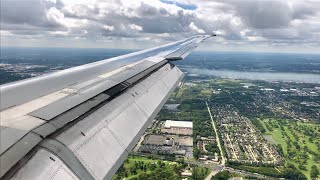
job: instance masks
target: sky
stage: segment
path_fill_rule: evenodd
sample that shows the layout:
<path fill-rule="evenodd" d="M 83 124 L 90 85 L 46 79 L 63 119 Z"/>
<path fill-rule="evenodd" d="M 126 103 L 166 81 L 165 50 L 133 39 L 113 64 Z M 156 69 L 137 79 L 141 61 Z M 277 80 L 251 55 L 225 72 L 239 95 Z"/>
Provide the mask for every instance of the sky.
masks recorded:
<path fill-rule="evenodd" d="M 10 46 L 17 47 L 59 47 L 82 48 L 106 48 L 141 49 L 153 47 L 200 34 L 215 34 L 219 35 L 200 46 L 200 50 L 213 51 L 247 51 L 270 52 L 319 53 L 320 49 L 320 0 L 1 0 L 1 47 Z"/>

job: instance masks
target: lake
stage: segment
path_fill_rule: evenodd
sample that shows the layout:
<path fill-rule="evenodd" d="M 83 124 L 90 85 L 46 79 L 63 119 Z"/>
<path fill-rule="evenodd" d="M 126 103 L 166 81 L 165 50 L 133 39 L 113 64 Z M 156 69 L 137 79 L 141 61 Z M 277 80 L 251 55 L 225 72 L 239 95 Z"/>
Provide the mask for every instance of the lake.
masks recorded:
<path fill-rule="evenodd" d="M 320 74 L 297 73 L 293 73 L 271 72 L 249 72 L 225 70 L 214 70 L 195 68 L 181 68 L 185 71 L 192 74 L 205 75 L 219 77 L 223 78 L 240 79 L 258 80 L 273 81 L 295 82 L 312 83 L 320 83 Z"/>

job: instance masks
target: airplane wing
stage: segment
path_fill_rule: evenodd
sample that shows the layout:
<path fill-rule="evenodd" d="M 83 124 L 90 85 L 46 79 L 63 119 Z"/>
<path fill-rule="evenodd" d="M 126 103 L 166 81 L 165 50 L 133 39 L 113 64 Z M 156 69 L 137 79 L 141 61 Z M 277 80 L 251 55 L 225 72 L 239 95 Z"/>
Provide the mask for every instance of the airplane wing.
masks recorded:
<path fill-rule="evenodd" d="M 51 179 L 110 179 L 120 166 L 139 139 L 183 77 L 183 73 L 169 61 L 184 59 L 197 45 L 212 36 L 206 35 L 200 35 L 162 46 L 92 63 L 0 86 L 1 97 L 0 106 L 1 111 L 0 152 L 0 178 L 5 179 Z"/>

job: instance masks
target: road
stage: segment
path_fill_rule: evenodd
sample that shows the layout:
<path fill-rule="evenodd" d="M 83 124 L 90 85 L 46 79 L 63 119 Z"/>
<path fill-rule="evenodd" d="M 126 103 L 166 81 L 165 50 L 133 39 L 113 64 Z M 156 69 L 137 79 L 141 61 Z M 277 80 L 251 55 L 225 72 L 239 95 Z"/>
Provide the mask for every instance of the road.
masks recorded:
<path fill-rule="evenodd" d="M 263 179 L 272 180 L 273 178 L 268 177 L 257 173 L 253 173 L 241 170 L 239 170 L 229 167 L 225 167 L 224 170 L 226 170 L 230 172 L 236 173 L 241 175 L 255 177 L 259 179 Z"/>
<path fill-rule="evenodd" d="M 136 153 L 138 152 L 139 148 L 140 148 L 142 143 L 144 140 L 145 136 L 149 134 L 150 133 L 147 133 L 143 134 L 143 135 L 140 139 L 138 143 L 136 145 L 132 151 Z"/>
<path fill-rule="evenodd" d="M 207 102 L 205 102 L 210 116 L 212 123 L 213 128 L 215 132 L 217 144 L 220 152 L 221 157 L 222 161 L 221 159 L 221 165 L 223 165 L 224 167 L 225 163 L 226 158 L 225 158 L 221 147 L 220 140 L 218 134 L 218 133 L 215 122 L 214 123 L 213 117 L 211 113 L 210 109 Z"/>
<path fill-rule="evenodd" d="M 210 174 L 204 179 L 207 180 L 211 180 L 211 178 L 217 174 L 219 172 L 223 170 L 224 169 L 218 169 L 216 170 L 212 170 Z"/>
<path fill-rule="evenodd" d="M 256 163 L 257 162 L 258 162 L 252 149 L 252 146 L 250 145 L 248 145 L 246 146 L 250 153 L 251 153 L 252 157 Z"/>
<path fill-rule="evenodd" d="M 264 175 L 256 173 L 254 173 L 242 170 L 235 169 L 230 167 L 226 167 L 218 164 L 206 164 L 202 162 L 195 160 L 190 159 L 186 159 L 185 162 L 189 164 L 197 165 L 199 166 L 208 168 L 212 170 L 212 172 L 205 178 L 207 179 L 211 179 L 212 176 L 219 172 L 224 170 L 235 173 L 245 176 L 255 177 L 258 179 L 262 179 L 271 180 L 274 178 L 270 178 Z"/>
<path fill-rule="evenodd" d="M 236 154 L 232 143 L 229 137 L 229 134 L 227 134 L 227 139 L 231 145 L 232 150 L 233 150 L 234 157 L 235 157 L 237 161 L 238 159 L 238 158 Z"/>
<path fill-rule="evenodd" d="M 189 164 L 197 165 L 199 166 L 208 168 L 212 170 L 220 171 L 225 167 L 219 164 L 211 163 L 207 163 L 200 161 L 192 159 L 185 159 L 185 162 Z"/>

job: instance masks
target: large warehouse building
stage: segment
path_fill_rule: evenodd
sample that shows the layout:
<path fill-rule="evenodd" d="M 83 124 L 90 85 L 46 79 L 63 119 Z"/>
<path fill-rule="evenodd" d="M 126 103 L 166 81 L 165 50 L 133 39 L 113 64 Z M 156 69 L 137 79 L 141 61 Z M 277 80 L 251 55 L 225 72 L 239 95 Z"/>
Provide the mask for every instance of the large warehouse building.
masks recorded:
<path fill-rule="evenodd" d="M 169 134 L 186 135 L 192 135 L 193 123 L 190 121 L 180 121 L 166 120 L 162 128 L 161 127 L 161 132 L 164 133 Z"/>
<path fill-rule="evenodd" d="M 165 123 L 164 128 L 187 128 L 192 129 L 193 127 L 193 123 L 189 121 L 180 121 L 166 120 Z"/>

